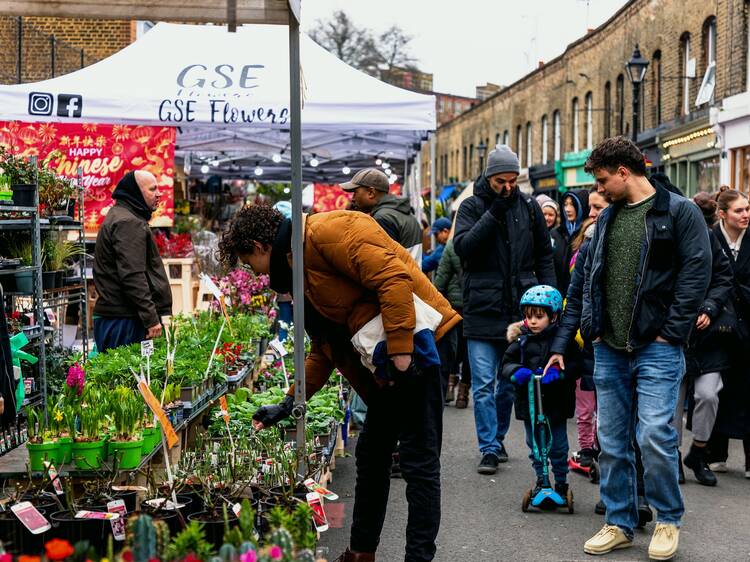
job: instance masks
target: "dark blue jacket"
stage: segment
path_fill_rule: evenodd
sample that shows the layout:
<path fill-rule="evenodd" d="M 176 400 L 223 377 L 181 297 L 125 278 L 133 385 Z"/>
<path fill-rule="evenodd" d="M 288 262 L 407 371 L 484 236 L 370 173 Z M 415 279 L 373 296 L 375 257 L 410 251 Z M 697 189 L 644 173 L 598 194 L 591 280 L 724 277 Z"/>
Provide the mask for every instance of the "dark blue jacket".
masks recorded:
<path fill-rule="evenodd" d="M 423 256 L 422 261 L 421 267 L 423 272 L 426 273 L 432 272 L 438 268 L 445 246 L 444 244 L 438 244 L 433 251 L 433 252 L 427 255 Z"/>
<path fill-rule="evenodd" d="M 518 305 L 524 290 L 539 284 L 556 285 L 550 238 L 541 209 L 534 199 L 516 190 L 507 201 L 507 207 L 501 221 L 496 218 L 489 209 L 497 197 L 482 174 L 474 183 L 474 194 L 463 202 L 458 210 L 454 239 L 454 248 L 462 263 L 464 275 L 463 328 L 465 337 L 488 340 L 504 340 L 508 325 L 522 317 Z"/>
<path fill-rule="evenodd" d="M 669 191 L 662 182 L 652 180 L 656 189 L 656 196 L 645 222 L 646 235 L 641 248 L 633 310 L 627 346 L 628 351 L 643 348 L 659 336 L 674 344 L 685 346 L 710 282 L 712 256 L 705 222 L 697 206 L 687 199 Z M 604 277 L 606 262 L 608 228 L 613 218 L 624 204 L 619 201 L 606 209 L 598 216 L 596 229 L 585 260 L 580 307 L 568 301 L 562 323 L 551 349 L 555 353 L 564 352 L 569 341 L 576 335 L 572 327 L 579 325 L 584 339 L 595 340 L 603 335 L 605 312 Z"/>

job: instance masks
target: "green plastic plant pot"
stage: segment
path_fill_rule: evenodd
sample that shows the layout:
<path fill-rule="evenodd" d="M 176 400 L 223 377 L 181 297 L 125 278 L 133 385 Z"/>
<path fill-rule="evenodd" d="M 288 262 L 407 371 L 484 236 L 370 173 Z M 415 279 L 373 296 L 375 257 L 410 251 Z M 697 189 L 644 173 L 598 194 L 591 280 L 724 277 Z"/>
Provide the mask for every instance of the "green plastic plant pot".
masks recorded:
<path fill-rule="evenodd" d="M 128 441 L 110 441 L 109 444 L 110 453 L 116 464 L 115 468 L 123 469 L 127 470 L 137 468 L 140 463 L 144 439 Z"/>
<path fill-rule="evenodd" d="M 26 443 L 29 455 L 29 462 L 32 471 L 45 471 L 44 462 L 45 460 L 53 463 L 57 463 L 57 455 L 59 446 L 57 442 L 32 443 L 28 442 Z"/>
<path fill-rule="evenodd" d="M 59 444 L 57 459 L 57 463 L 58 465 L 70 463 L 72 460 L 72 453 L 73 439 L 70 437 L 63 437 L 58 439 L 58 446 Z"/>
<path fill-rule="evenodd" d="M 142 431 L 143 441 L 143 445 L 141 453 L 142 456 L 145 456 L 152 452 L 156 446 L 159 440 L 160 436 L 160 431 L 158 427 L 151 428 L 144 428 Z"/>
<path fill-rule="evenodd" d="M 103 458 L 103 452 L 104 442 L 100 440 L 89 442 L 74 442 L 72 448 L 73 458 L 76 468 L 83 470 L 96 469 L 100 468 Z"/>
<path fill-rule="evenodd" d="M 101 434 L 101 440 L 103 444 L 102 455 L 102 460 L 108 460 L 110 455 L 109 448 L 110 438 L 109 434 Z"/>

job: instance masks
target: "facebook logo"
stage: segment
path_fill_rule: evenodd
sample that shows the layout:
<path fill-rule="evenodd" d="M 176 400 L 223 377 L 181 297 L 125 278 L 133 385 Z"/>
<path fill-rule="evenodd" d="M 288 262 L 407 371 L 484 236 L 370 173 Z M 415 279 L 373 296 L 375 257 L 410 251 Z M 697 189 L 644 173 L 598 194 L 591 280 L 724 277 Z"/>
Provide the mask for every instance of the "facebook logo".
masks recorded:
<path fill-rule="evenodd" d="M 82 95 L 64 94 L 58 94 L 57 99 L 57 115 L 61 117 L 81 117 L 82 113 Z"/>

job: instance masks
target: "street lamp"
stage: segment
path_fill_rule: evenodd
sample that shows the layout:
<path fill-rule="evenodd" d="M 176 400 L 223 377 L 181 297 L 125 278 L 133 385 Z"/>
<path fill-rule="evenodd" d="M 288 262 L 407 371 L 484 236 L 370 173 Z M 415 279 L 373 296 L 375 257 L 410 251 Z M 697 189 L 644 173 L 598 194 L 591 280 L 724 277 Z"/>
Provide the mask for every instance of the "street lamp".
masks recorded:
<path fill-rule="evenodd" d="M 637 142 L 638 127 L 639 119 L 640 89 L 641 84 L 644 80 L 649 61 L 641 55 L 638 45 L 636 44 L 635 49 L 631 58 L 625 65 L 628 75 L 633 87 L 633 115 L 632 138 L 633 142 Z"/>
<path fill-rule="evenodd" d="M 480 140 L 480 143 L 476 146 L 479 159 L 479 173 L 482 173 L 484 165 L 484 157 L 486 153 L 487 147 L 483 140 Z"/>

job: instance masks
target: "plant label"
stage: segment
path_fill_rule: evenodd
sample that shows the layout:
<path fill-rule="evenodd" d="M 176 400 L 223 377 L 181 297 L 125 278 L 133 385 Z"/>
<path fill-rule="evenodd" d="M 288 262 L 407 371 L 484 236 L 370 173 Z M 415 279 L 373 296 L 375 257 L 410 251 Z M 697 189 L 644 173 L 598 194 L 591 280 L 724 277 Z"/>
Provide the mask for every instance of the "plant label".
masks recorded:
<path fill-rule="evenodd" d="M 308 478 L 302 483 L 312 492 L 317 492 L 321 496 L 331 501 L 339 500 L 339 496 L 333 492 L 325 488 L 316 482 L 312 478 Z"/>
<path fill-rule="evenodd" d="M 210 293 L 218 300 L 221 300 L 222 294 L 220 290 L 213 280 L 209 276 L 204 273 L 200 273 L 200 281 L 206 291 Z"/>
<path fill-rule="evenodd" d="M 281 357 L 285 357 L 288 353 L 284 345 L 278 338 L 275 338 L 269 342 L 269 346 Z"/>
<path fill-rule="evenodd" d="M 141 342 L 141 357 L 149 357 L 153 355 L 154 348 L 154 344 L 152 340 L 145 340 Z"/>
<path fill-rule="evenodd" d="M 114 491 L 126 491 L 147 492 L 149 489 L 143 486 L 131 485 L 114 485 L 110 488 Z"/>
<path fill-rule="evenodd" d="M 229 429 L 230 416 L 229 415 L 229 409 L 227 401 L 226 396 L 222 395 L 220 398 L 220 403 L 221 413 L 225 422 L 225 423 Z"/>
<path fill-rule="evenodd" d="M 154 498 L 145 502 L 152 507 L 157 509 L 173 511 L 185 507 L 185 504 L 174 503 L 174 502 L 165 498 Z"/>
<path fill-rule="evenodd" d="M 138 380 L 138 387 L 146 403 L 154 415 L 156 415 L 159 420 L 169 448 L 171 448 L 178 442 L 178 438 L 171 424 L 159 402 L 153 394 L 143 378 Z"/>
<path fill-rule="evenodd" d="M 327 530 L 329 526 L 327 520 L 321 501 L 320 496 L 317 492 L 311 492 L 306 495 L 306 499 L 313 512 L 313 521 L 318 532 L 323 532 Z"/>
<path fill-rule="evenodd" d="M 239 503 L 235 503 L 232 507 L 232 511 L 234 512 L 235 516 L 239 517 L 241 510 L 241 504 Z"/>
<path fill-rule="evenodd" d="M 59 496 L 64 494 L 62 483 L 57 471 L 53 465 L 45 460 L 44 465 L 46 469 L 55 490 L 55 493 Z"/>
<path fill-rule="evenodd" d="M 12 505 L 11 510 L 27 529 L 31 534 L 41 534 L 51 529 L 51 525 L 41 513 L 37 509 L 34 505 L 27 501 Z"/>
<path fill-rule="evenodd" d="M 107 503 L 107 508 L 109 513 L 113 513 L 118 515 L 118 519 L 114 519 L 110 522 L 114 539 L 117 541 L 124 541 L 126 537 L 126 532 L 125 516 L 127 513 L 127 509 L 123 500 L 114 500 Z"/>
<path fill-rule="evenodd" d="M 80 519 L 112 520 L 120 517 L 117 513 L 101 512 L 85 510 L 81 510 L 75 513 L 75 518 Z"/>

